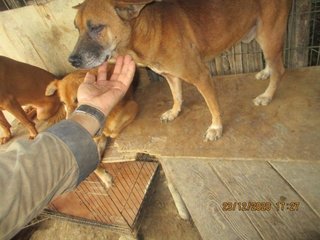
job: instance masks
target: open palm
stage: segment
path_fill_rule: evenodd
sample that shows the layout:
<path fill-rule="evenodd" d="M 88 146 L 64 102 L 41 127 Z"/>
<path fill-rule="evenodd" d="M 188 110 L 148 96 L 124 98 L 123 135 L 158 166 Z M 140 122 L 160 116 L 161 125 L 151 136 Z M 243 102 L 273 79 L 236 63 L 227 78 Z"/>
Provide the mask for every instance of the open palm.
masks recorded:
<path fill-rule="evenodd" d="M 99 109 L 107 116 L 112 109 L 120 100 L 124 96 L 128 89 L 133 79 L 134 74 L 135 70 L 135 64 L 130 56 L 126 55 L 125 57 L 121 56 L 117 56 L 115 67 L 112 76 L 107 80 L 107 62 L 103 63 L 98 69 L 98 73 L 97 76 L 93 75 L 88 72 L 85 77 L 84 81 L 79 87 L 77 95 L 79 105 L 83 104 L 87 104 L 95 107 Z"/>

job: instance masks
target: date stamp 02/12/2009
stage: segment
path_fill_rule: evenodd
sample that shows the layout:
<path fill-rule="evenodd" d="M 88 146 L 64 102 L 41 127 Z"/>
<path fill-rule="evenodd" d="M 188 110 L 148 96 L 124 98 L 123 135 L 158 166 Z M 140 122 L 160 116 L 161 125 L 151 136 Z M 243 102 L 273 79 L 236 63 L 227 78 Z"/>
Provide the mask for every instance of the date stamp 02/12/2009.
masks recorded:
<path fill-rule="evenodd" d="M 300 202 L 286 202 L 282 201 L 276 202 L 273 205 L 272 203 L 267 201 L 265 202 L 254 202 L 248 201 L 246 202 L 223 202 L 222 205 L 222 210 L 225 211 L 270 211 L 274 208 L 278 211 L 297 211 L 299 210 Z"/>

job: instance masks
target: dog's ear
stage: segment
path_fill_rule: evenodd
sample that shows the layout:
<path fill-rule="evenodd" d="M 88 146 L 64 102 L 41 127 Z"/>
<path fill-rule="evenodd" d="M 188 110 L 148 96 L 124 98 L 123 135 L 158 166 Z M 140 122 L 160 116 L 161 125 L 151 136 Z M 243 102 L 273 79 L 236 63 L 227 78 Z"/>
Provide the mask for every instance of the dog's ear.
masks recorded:
<path fill-rule="evenodd" d="M 135 5 L 129 4 L 131 5 L 123 6 L 119 6 L 115 8 L 115 9 L 117 13 L 122 19 L 126 20 L 130 20 L 137 17 L 145 5 L 139 4 L 140 5 Z"/>
<path fill-rule="evenodd" d="M 141 10 L 148 4 L 152 2 L 158 2 L 162 0 L 119 0 L 117 1 L 116 2 L 115 9 L 117 13 L 122 19 L 126 20 L 130 20 L 139 16 Z"/>
<path fill-rule="evenodd" d="M 51 96 L 57 91 L 58 87 L 58 80 L 55 80 L 50 83 L 49 84 L 46 89 L 45 94 L 45 96 Z"/>

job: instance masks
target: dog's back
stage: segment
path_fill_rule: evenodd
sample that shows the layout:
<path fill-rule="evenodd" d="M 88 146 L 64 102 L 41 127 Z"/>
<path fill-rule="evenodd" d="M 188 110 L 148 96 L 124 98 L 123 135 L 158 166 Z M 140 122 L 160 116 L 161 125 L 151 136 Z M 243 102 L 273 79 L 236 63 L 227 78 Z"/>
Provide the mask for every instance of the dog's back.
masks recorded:
<path fill-rule="evenodd" d="M 56 78 L 54 75 L 40 68 L 24 63 L 16 61 L 12 59 L 6 57 L 0 56 L 0 98 L 9 94 L 14 96 L 18 100 L 21 105 L 29 104 L 44 99 L 44 94 L 46 87 L 52 80 Z"/>

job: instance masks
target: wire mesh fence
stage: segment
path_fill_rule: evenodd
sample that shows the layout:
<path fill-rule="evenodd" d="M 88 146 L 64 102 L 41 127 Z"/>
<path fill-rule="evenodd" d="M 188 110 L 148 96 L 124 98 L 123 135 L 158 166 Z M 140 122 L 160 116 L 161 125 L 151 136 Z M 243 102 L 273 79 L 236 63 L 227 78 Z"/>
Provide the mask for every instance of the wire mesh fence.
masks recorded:
<path fill-rule="evenodd" d="M 320 0 L 293 0 L 292 8 L 288 22 L 287 33 L 284 50 L 284 63 L 287 68 L 295 68 L 320 65 Z M 259 45 L 256 41 L 252 41 L 250 44 L 240 43 L 228 50 L 224 52 L 210 63 L 210 67 L 213 75 L 222 75 L 253 72 L 260 71 L 264 66 L 264 60 L 262 51 Z"/>
<path fill-rule="evenodd" d="M 320 65 L 320 0 L 293 0 L 292 8 L 288 23 L 288 28 L 284 51 L 284 60 L 286 68 L 295 68 Z M 228 50 L 224 52 L 210 63 L 210 68 L 213 75 L 221 75 L 234 74 L 260 71 L 264 66 L 264 61 L 263 54 L 258 43 L 254 41 L 248 44 L 240 43 Z M 42 4 L 53 0 L 0 0 L 0 10 L 12 9 L 34 4 Z"/>

